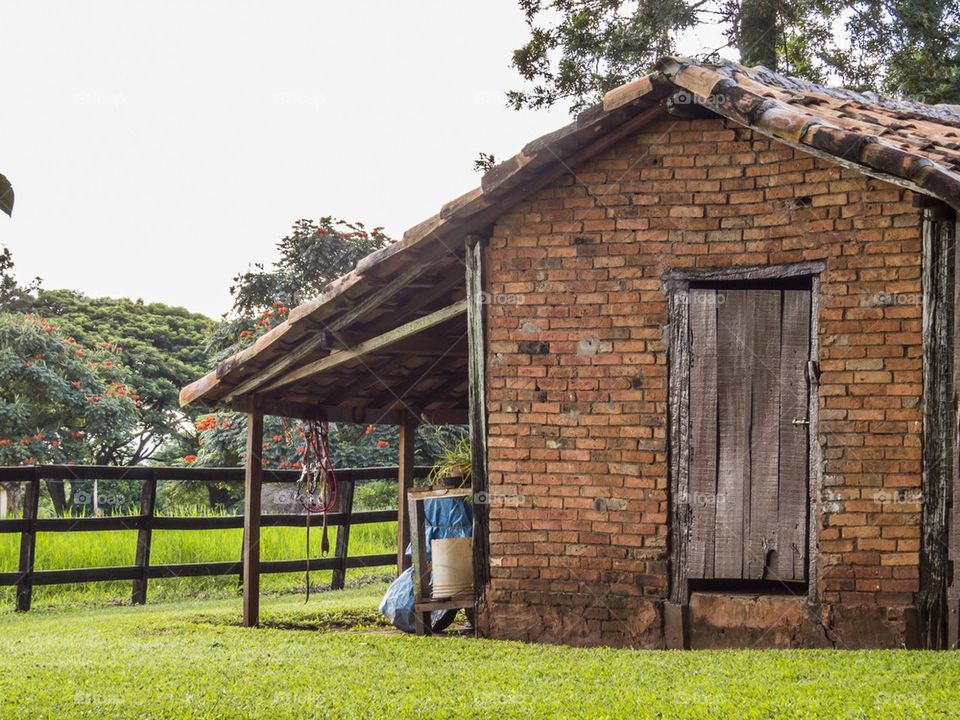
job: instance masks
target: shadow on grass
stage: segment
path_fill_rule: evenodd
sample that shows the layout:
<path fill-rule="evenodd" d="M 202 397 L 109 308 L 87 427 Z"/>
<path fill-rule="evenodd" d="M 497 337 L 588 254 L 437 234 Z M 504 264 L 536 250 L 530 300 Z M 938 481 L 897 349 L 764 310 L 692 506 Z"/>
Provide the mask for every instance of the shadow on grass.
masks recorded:
<path fill-rule="evenodd" d="M 356 608 L 354 609 L 340 609 L 292 610 L 281 612 L 266 612 L 261 615 L 260 628 L 273 629 L 331 632 L 336 631 L 366 631 L 393 628 L 387 619 L 374 608 Z M 219 627 L 240 627 L 243 621 L 234 613 L 199 613 L 182 618 L 186 622 L 199 625 Z"/>

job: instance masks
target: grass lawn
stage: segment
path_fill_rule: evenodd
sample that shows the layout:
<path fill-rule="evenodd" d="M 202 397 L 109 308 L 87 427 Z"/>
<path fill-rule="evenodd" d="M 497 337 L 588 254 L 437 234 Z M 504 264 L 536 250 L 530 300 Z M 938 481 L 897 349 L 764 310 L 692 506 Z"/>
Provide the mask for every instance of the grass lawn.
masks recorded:
<path fill-rule="evenodd" d="M 315 596 L 306 607 L 301 596 L 268 597 L 264 602 L 265 629 L 249 630 L 238 627 L 239 601 L 234 599 L 91 609 L 45 610 L 24 615 L 0 613 L 0 718 L 303 718 L 308 717 L 465 718 L 613 717 L 620 718 L 875 718 L 960 717 L 960 654 L 907 651 L 790 651 L 668 652 L 570 648 L 475 640 L 463 637 L 416 638 L 385 630 L 375 610 L 383 584 Z"/>

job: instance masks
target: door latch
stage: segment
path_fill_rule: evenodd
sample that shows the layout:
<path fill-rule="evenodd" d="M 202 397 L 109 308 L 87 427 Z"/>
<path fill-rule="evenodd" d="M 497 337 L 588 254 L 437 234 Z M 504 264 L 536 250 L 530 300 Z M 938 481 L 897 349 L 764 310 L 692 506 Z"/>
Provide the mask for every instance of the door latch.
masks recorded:
<path fill-rule="evenodd" d="M 805 425 L 809 426 L 810 422 L 809 419 L 793 418 L 791 422 L 792 425 L 797 426 Z"/>

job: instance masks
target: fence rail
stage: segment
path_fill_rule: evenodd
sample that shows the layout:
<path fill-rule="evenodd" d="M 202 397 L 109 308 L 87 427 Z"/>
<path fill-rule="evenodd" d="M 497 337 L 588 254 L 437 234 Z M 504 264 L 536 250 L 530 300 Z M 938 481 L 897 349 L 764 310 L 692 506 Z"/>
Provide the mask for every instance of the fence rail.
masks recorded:
<path fill-rule="evenodd" d="M 0 467 L 0 482 L 22 483 L 25 488 L 22 519 L 0 519 L 0 533 L 20 533 L 19 565 L 17 572 L 0 572 L 0 586 L 16 586 L 16 608 L 24 612 L 31 608 L 33 586 L 109 581 L 133 581 L 131 603 L 145 604 L 149 580 L 162 578 L 242 575 L 242 561 L 151 564 L 150 557 L 153 530 L 203 530 L 242 529 L 244 516 L 178 517 L 156 515 L 157 484 L 161 481 L 213 482 L 244 485 L 244 468 L 194 468 L 43 465 L 26 467 Z M 358 482 L 374 480 L 398 480 L 398 467 L 338 469 L 337 478 L 340 488 L 340 511 L 328 514 L 327 525 L 338 527 L 333 557 L 261 562 L 260 573 L 283 573 L 332 569 L 331 589 L 343 589 L 347 569 L 396 565 L 397 553 L 349 556 L 350 526 L 397 520 L 397 510 L 353 512 L 354 488 Z M 139 515 L 67 518 L 39 518 L 39 500 L 44 482 L 65 480 L 142 480 Z M 88 532 L 93 531 L 138 531 L 134 565 L 50 570 L 35 570 L 37 533 Z M 306 527 L 307 516 L 294 514 L 267 514 L 260 517 L 262 527 Z M 299 471 L 264 471 L 263 483 L 294 483 L 299 476 Z M 429 468 L 416 468 L 416 475 L 425 475 Z"/>

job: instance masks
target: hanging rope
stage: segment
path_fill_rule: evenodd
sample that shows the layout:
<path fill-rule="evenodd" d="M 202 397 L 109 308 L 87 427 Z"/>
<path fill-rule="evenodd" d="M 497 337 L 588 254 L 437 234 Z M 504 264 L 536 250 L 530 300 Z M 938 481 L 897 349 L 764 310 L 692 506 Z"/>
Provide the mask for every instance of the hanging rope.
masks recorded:
<path fill-rule="evenodd" d="M 338 487 L 336 477 L 330 457 L 328 440 L 329 434 L 328 424 L 324 422 L 308 421 L 301 461 L 303 470 L 296 486 L 297 498 L 306 511 L 306 554 L 307 558 L 306 579 L 306 602 L 310 599 L 310 540 L 311 518 L 313 514 L 321 514 L 322 520 L 321 555 L 327 556 L 329 549 L 327 514 L 336 507 Z"/>

